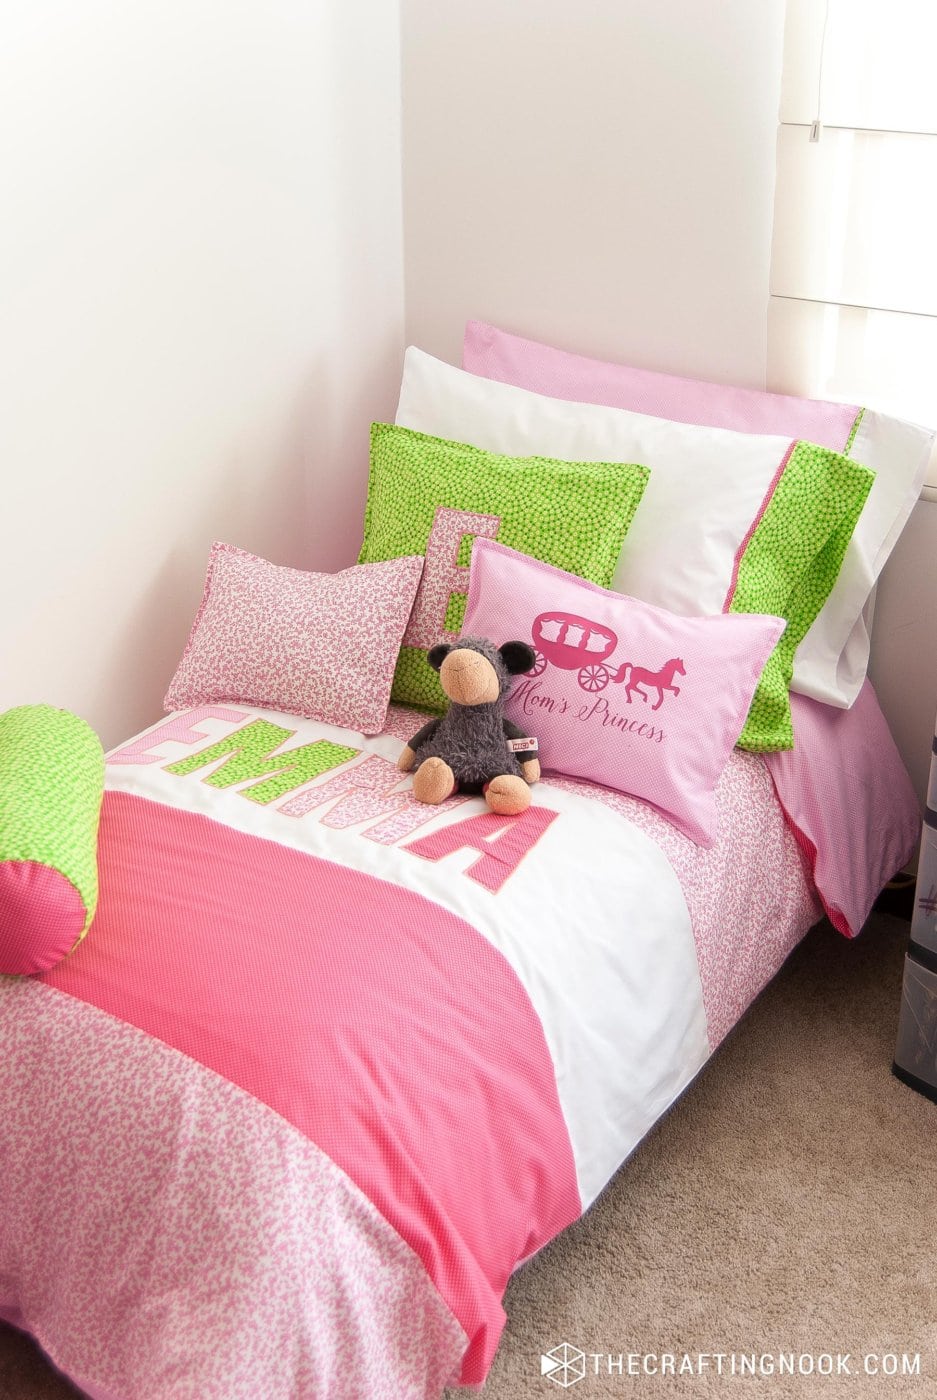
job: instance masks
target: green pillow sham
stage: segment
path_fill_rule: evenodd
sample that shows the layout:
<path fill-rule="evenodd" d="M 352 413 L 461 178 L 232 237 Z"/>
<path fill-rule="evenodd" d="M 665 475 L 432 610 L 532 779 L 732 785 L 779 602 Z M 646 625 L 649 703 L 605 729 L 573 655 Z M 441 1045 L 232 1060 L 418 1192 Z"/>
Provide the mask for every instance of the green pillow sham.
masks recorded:
<path fill-rule="evenodd" d="M 873 470 L 829 449 L 799 440 L 794 444 L 773 493 L 739 560 L 734 591 L 728 611 L 738 613 L 767 613 L 785 617 L 788 624 L 764 668 L 738 746 L 757 753 L 792 749 L 794 741 L 789 695 L 796 649 L 817 617 L 837 579 L 849 543 L 875 478 Z"/>
<path fill-rule="evenodd" d="M 447 705 L 436 674 L 425 660 L 427 650 L 441 640 L 455 640 L 464 618 L 472 540 L 479 534 L 608 588 L 625 538 L 649 477 L 648 469 L 638 464 L 571 462 L 539 457 L 512 458 L 393 425 L 372 424 L 370 474 L 363 543 L 358 563 L 371 563 L 413 554 L 425 555 L 424 574 L 397 662 L 392 700 L 438 713 Z"/>

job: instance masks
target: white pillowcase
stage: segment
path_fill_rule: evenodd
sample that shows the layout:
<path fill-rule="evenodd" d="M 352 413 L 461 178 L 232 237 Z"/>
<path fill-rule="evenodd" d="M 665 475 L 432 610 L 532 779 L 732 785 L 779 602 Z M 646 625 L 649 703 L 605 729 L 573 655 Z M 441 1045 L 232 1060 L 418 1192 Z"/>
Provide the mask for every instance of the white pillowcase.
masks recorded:
<path fill-rule="evenodd" d="M 792 441 L 788 438 L 678 423 L 616 408 L 560 400 L 467 373 L 412 347 L 407 350 L 396 422 L 409 428 L 512 455 L 541 454 L 563 459 L 641 462 L 650 469 L 650 480 L 628 536 L 612 586 L 620 591 L 688 616 L 725 612 L 726 597 L 741 550 L 769 495 Z M 864 606 L 877 572 L 871 560 L 843 590 L 839 581 L 795 655 L 792 688 L 845 708 L 853 701 L 863 678 L 846 688 L 837 675 L 840 656 Z"/>

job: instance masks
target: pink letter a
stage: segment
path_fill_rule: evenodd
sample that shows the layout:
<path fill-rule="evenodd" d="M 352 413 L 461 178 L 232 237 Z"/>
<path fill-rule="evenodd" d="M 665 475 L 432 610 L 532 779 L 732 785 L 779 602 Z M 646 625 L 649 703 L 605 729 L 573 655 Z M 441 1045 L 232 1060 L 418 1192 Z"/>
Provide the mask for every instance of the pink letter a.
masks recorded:
<path fill-rule="evenodd" d="M 559 814 L 541 806 L 532 806 L 519 816 L 501 816 L 489 813 L 464 820 L 406 845 L 404 849 L 429 860 L 437 861 L 457 850 L 467 847 L 476 849 L 481 855 L 464 873 L 494 893 L 499 890 Z"/>

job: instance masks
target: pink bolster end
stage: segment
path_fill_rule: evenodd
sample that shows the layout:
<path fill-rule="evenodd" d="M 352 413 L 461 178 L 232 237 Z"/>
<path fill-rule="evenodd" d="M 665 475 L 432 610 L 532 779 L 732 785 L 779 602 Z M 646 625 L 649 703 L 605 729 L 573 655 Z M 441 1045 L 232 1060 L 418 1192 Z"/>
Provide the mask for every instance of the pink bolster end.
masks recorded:
<path fill-rule="evenodd" d="M 86 910 L 80 895 L 68 879 L 58 871 L 39 862 L 9 860 L 0 862 L 0 975 L 27 975 L 47 970 L 62 960 L 82 933 L 86 920 Z"/>

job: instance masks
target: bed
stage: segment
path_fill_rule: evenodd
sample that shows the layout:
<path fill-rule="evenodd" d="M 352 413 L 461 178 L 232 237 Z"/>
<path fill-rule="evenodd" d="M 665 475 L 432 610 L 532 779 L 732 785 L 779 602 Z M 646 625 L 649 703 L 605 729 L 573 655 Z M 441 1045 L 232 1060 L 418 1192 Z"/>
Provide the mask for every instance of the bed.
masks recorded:
<path fill-rule="evenodd" d="M 306 594 L 243 552 L 216 545 L 194 630 L 161 719 L 108 755 L 98 843 L 100 894 L 91 932 L 65 960 L 31 978 L 0 978 L 0 1318 L 28 1332 L 92 1400 L 250 1400 L 438 1399 L 446 1385 L 482 1385 L 503 1329 L 502 1295 L 511 1273 L 582 1213 L 708 1059 L 809 927 L 825 913 L 847 937 L 858 932 L 879 889 L 914 853 L 920 811 L 868 681 L 860 677 L 848 707 L 792 690 L 739 712 L 754 743 L 731 749 L 710 785 L 711 823 L 691 836 L 662 798 L 551 768 L 520 816 L 500 817 L 479 797 L 457 793 L 437 807 L 415 802 L 396 760 L 426 715 L 418 664 L 428 567 L 411 549 L 412 499 L 397 540 L 372 531 L 383 501 L 373 482 L 360 569 L 420 559 L 366 578 L 382 619 L 396 598 L 399 616 L 377 681 L 371 623 L 365 671 L 349 680 L 352 711 L 383 686 L 384 701 L 356 727 L 329 710 L 350 654 L 349 623 L 333 629 L 337 587 L 361 587 L 361 577 L 322 584 L 318 633 L 334 652 L 317 664 L 313 698 L 276 687 L 296 683 L 289 608 L 308 618 Z M 284 660 L 271 682 L 269 635 L 252 663 L 253 624 L 232 644 L 248 601 L 275 587 Z M 212 693 L 211 668 L 221 654 L 262 668 L 264 703 Z M 764 741 L 774 723 L 789 724 L 794 746 Z M 483 536 L 491 511 L 479 497 L 471 534 Z M 701 714 L 687 709 L 688 732 L 707 747 Z M 394 464 L 415 439 L 389 434 Z M 604 468 L 589 477 L 599 495 L 610 489 Z M 835 461 L 835 483 L 861 482 Z M 428 560 L 438 503 L 423 536 Z M 223 591 L 248 571 L 249 591 Z M 453 553 L 439 568 L 468 570 Z"/>

